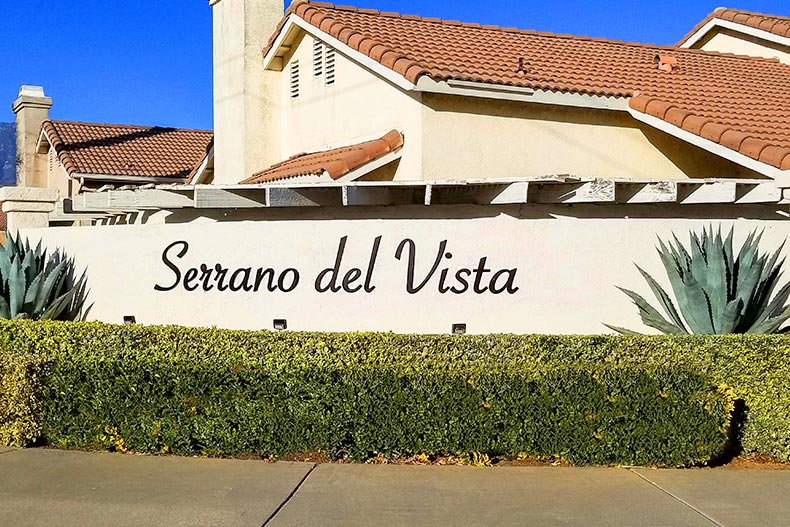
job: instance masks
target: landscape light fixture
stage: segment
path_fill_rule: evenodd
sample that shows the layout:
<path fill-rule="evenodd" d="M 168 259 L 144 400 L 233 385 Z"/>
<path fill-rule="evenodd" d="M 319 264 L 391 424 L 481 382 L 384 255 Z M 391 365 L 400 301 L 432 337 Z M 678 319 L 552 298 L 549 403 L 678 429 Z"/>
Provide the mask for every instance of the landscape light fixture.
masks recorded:
<path fill-rule="evenodd" d="M 132 315 L 128 315 L 123 317 L 123 321 L 124 325 L 129 325 L 136 324 L 136 317 Z"/>
<path fill-rule="evenodd" d="M 466 334 L 467 330 L 467 325 L 464 323 L 459 323 L 457 324 L 453 324 L 452 329 L 452 334 L 457 335 L 462 335 Z"/>
<path fill-rule="evenodd" d="M 287 320 L 285 319 L 274 319 L 273 324 L 274 330 L 278 331 L 282 331 L 287 330 Z"/>

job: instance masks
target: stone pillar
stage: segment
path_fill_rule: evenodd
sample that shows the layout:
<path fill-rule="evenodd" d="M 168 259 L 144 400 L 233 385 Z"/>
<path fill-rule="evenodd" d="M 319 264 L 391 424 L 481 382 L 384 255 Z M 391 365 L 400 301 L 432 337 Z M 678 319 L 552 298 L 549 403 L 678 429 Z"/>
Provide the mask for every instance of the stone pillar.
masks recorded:
<path fill-rule="evenodd" d="M 20 229 L 45 228 L 49 226 L 49 214 L 55 210 L 55 205 L 59 198 L 58 191 L 54 189 L 26 187 L 2 187 L 0 191 L 0 204 L 2 204 L 2 210 L 7 216 L 7 232 L 16 237 Z"/>
<path fill-rule="evenodd" d="M 46 156 L 37 155 L 37 145 L 43 123 L 49 119 L 49 110 L 52 105 L 52 99 L 45 96 L 43 87 L 35 86 L 22 86 L 18 97 L 12 105 L 12 109 L 16 116 L 17 177 L 17 185 L 23 187 L 47 187 Z"/>

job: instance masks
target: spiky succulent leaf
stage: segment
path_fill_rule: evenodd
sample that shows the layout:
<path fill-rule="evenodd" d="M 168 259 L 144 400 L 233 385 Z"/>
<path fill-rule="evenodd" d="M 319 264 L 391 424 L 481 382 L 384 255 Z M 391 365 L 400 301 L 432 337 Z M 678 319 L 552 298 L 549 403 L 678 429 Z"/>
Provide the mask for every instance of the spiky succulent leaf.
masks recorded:
<path fill-rule="evenodd" d="M 19 257 L 17 255 L 14 259 L 11 265 L 9 277 L 9 302 L 11 318 L 14 318 L 22 311 L 26 289 L 25 277 Z"/>
<path fill-rule="evenodd" d="M 790 306 L 787 306 L 783 312 L 779 315 L 768 319 L 765 321 L 750 328 L 746 333 L 753 334 L 770 334 L 779 332 L 782 325 L 790 319 Z"/>
<path fill-rule="evenodd" d="M 40 294 L 42 286 L 45 280 L 45 276 L 43 272 L 40 272 L 34 279 L 28 288 L 24 300 L 24 311 L 29 313 L 34 311 L 34 307 L 37 299 Z"/>
<path fill-rule="evenodd" d="M 75 320 L 80 321 L 85 320 L 92 306 L 85 308 L 88 293 L 87 286 L 87 271 L 84 271 L 83 273 L 76 283 L 75 288 L 75 293 L 70 310 L 65 315 L 65 320 Z"/>
<path fill-rule="evenodd" d="M 736 299 L 726 304 L 716 325 L 716 334 L 730 334 L 734 333 L 741 318 L 744 306 L 742 299 Z"/>
<path fill-rule="evenodd" d="M 60 263 L 51 268 L 43 285 L 41 292 L 37 298 L 36 302 L 33 309 L 34 312 L 42 312 L 46 306 L 51 303 L 52 299 L 57 295 L 57 291 L 56 287 L 61 278 L 64 273 L 67 262 L 62 260 Z"/>
<path fill-rule="evenodd" d="M 643 323 L 648 326 L 669 334 L 681 334 L 686 333 L 685 329 L 677 326 L 668 320 L 657 310 L 650 305 L 643 297 L 632 291 L 620 288 L 625 294 L 629 296 L 638 308 Z"/>
<path fill-rule="evenodd" d="M 723 331 L 722 326 L 728 325 L 728 316 L 726 312 L 731 309 L 730 304 L 732 299 L 728 298 L 727 271 L 727 262 L 723 255 L 723 243 L 720 235 L 716 236 L 712 232 L 704 238 L 707 245 L 704 249 L 706 253 L 705 268 L 700 269 L 699 273 L 694 275 L 703 279 L 703 288 L 708 296 L 711 309 L 711 319 L 716 333 Z"/>
<path fill-rule="evenodd" d="M 604 323 L 603 325 L 608 328 L 622 335 L 642 335 L 642 334 L 635 331 L 620 327 Z"/>
<path fill-rule="evenodd" d="M 55 299 L 40 316 L 40 320 L 57 320 L 61 314 L 67 309 L 75 294 L 77 288 L 71 288 L 63 295 Z"/>
<path fill-rule="evenodd" d="M 0 318 L 7 319 L 11 318 L 10 310 L 10 306 L 4 296 L 0 296 Z"/>
<path fill-rule="evenodd" d="M 680 329 L 684 333 L 688 333 L 683 322 L 670 297 L 654 278 L 641 268 L 638 265 L 637 268 L 648 284 L 654 294 L 659 301 L 665 312 L 669 317 L 672 323 Z"/>

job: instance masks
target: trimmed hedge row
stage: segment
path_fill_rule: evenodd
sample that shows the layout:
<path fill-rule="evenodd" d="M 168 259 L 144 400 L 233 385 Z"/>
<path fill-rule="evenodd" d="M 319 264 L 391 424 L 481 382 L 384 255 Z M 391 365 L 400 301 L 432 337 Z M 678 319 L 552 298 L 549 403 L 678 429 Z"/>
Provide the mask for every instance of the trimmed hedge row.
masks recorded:
<path fill-rule="evenodd" d="M 63 323 L 1 322 L 0 339 L 0 384 L 13 387 L 0 398 L 0 442 L 24 443 L 40 436 L 48 443 L 65 447 L 94 447 L 151 452 L 278 455 L 318 450 L 363 459 L 381 452 L 386 455 L 476 452 L 560 457 L 577 464 L 636 464 L 682 465 L 711 460 L 724 452 L 733 400 L 694 365 L 680 367 L 669 361 L 624 360 L 618 342 L 629 345 L 630 341 L 607 339 L 497 336 L 484 337 L 404 336 L 389 334 L 347 334 L 253 333 L 221 330 Z M 663 347 L 661 340 L 642 340 Z"/>

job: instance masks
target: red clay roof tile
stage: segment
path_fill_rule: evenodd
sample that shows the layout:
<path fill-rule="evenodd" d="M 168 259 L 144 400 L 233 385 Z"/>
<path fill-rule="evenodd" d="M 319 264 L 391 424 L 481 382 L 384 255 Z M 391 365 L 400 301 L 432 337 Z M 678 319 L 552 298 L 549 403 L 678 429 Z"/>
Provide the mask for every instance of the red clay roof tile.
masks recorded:
<path fill-rule="evenodd" d="M 185 179 L 202 163 L 213 140 L 213 132 L 198 130 L 61 121 L 46 121 L 42 127 L 68 174 L 84 174 Z"/>
<path fill-rule="evenodd" d="M 320 152 L 300 154 L 266 169 L 241 182 L 241 184 L 257 184 L 310 175 L 319 176 L 327 173 L 334 181 L 382 157 L 387 154 L 401 149 L 403 145 L 403 136 L 396 129 L 379 139 L 348 146 Z"/>
<path fill-rule="evenodd" d="M 761 151 L 759 156 L 759 160 L 773 166 L 781 166 L 782 161 L 786 156 L 790 155 L 790 148 L 783 148 L 770 145 Z"/>
<path fill-rule="evenodd" d="M 400 74 L 413 83 L 426 74 L 435 81 L 460 80 L 509 85 L 556 92 L 627 98 L 632 109 L 663 119 L 672 117 L 674 125 L 718 143 L 728 130 L 727 145 L 755 145 L 746 138 L 761 140 L 778 148 L 790 148 L 790 66 L 772 60 L 585 37 L 575 37 L 530 31 L 460 23 L 298 0 L 291 4 L 287 14 L 295 14 L 311 24 L 326 27 L 329 34 Z M 766 156 L 772 166 L 781 167 L 775 156 Z M 662 61 L 672 67 L 670 72 L 658 69 Z M 748 148 L 740 153 L 752 157 L 756 149 Z"/>
<path fill-rule="evenodd" d="M 770 145 L 765 141 L 751 137 L 747 137 L 740 145 L 739 150 L 749 157 L 755 159 L 760 159 L 761 152 Z"/>

